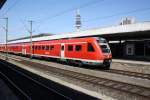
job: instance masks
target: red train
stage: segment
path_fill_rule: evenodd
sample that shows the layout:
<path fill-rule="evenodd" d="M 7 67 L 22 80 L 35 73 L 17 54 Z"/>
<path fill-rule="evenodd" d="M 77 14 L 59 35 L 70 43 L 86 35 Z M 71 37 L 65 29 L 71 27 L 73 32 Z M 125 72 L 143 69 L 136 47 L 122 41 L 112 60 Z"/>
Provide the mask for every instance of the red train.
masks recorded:
<path fill-rule="evenodd" d="M 80 65 L 86 64 L 91 65 L 101 66 L 107 69 L 111 68 L 110 67 L 112 56 L 110 49 L 108 44 L 104 38 L 92 37 L 86 37 L 84 38 L 74 38 L 68 39 L 50 40 L 34 41 L 32 44 L 32 55 L 34 56 L 41 57 L 45 57 L 56 58 L 56 59 L 65 61 L 69 63 L 76 63 Z M 15 53 L 25 55 L 30 55 L 30 42 L 20 42 L 18 43 L 9 43 L 7 47 L 8 52 L 11 53 Z M 5 52 L 6 49 L 4 44 L 1 44 L 0 47 L 0 51 Z"/>

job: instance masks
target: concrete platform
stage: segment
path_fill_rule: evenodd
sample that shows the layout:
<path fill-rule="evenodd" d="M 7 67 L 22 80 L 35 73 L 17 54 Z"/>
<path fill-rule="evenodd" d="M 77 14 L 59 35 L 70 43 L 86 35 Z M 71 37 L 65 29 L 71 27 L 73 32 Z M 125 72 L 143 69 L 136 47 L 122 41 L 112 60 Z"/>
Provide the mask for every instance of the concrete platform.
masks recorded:
<path fill-rule="evenodd" d="M 150 62 L 146 61 L 141 61 L 131 60 L 119 59 L 113 59 L 112 62 L 124 63 L 131 64 L 140 65 L 149 66 L 150 68 Z"/>
<path fill-rule="evenodd" d="M 117 59 L 113 59 L 112 62 L 111 69 L 114 69 L 121 70 L 134 72 L 146 74 L 150 74 L 150 62 L 146 61 L 142 61 L 128 60 Z"/>

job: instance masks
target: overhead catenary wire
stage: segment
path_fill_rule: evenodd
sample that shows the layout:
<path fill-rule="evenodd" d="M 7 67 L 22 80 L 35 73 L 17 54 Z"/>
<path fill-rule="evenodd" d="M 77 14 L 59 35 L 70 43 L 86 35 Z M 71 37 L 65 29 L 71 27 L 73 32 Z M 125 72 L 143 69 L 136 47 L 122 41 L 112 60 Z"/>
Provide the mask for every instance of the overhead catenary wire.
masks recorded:
<path fill-rule="evenodd" d="M 1 17 L 5 16 L 8 12 L 14 8 L 21 0 L 16 0 L 5 12 L 1 15 L 0 16 Z"/>
<path fill-rule="evenodd" d="M 127 14 L 139 12 L 141 12 L 145 11 L 150 10 L 150 7 L 146 7 L 148 8 L 143 8 L 131 10 L 132 11 L 121 12 L 110 15 L 101 17 L 101 16 L 91 19 L 86 20 L 82 21 L 86 23 L 99 20 L 104 19 L 105 19 L 117 16 Z"/>
<path fill-rule="evenodd" d="M 104 1 L 105 0 L 94 0 L 96 1 L 91 1 L 77 7 L 76 7 L 69 9 L 63 11 L 51 16 L 49 16 L 43 19 L 38 20 L 37 22 L 41 23 L 46 21 L 46 20 L 54 18 L 62 15 L 66 13 L 77 9 L 78 8 L 79 9 L 90 6 L 91 5 L 96 4 L 96 3 Z M 13 8 L 14 8 L 15 5 L 16 7 L 17 3 L 20 3 L 18 2 L 22 0 L 17 0 L 2 14 L 4 15 L 0 15 L 0 17 L 3 16 L 4 16 Z M 29 30 L 25 24 L 21 19 L 20 21 L 21 23 L 25 29 L 26 30 L 29 32 Z M 39 27 L 42 25 L 40 24 L 38 27 Z"/>
<path fill-rule="evenodd" d="M 76 10 L 77 8 L 81 9 L 87 7 L 98 3 L 103 1 L 105 0 L 97 0 L 89 2 L 88 2 L 77 7 L 74 7 L 63 11 L 51 16 L 45 17 L 47 18 L 40 19 L 36 21 L 36 24 L 40 24 L 35 26 L 37 27 L 34 29 L 38 29 L 41 25 L 42 26 L 41 22 L 42 23 L 48 20 L 55 18 L 64 14 L 68 12 L 70 12 Z M 111 18 L 112 17 L 119 16 L 120 15 L 132 13 L 145 11 L 150 9 L 150 8 L 143 8 L 141 9 L 137 9 L 130 11 L 125 12 L 121 12 L 114 14 L 106 16 L 102 16 L 104 17 L 100 16 L 92 19 L 83 20 L 82 22 L 86 23 L 98 20 Z M 24 25 L 23 26 L 25 29 L 26 30 L 29 32 L 29 30 L 23 21 L 20 22 Z M 17 3 L 14 3 L 14 7 L 16 4 Z M 18 0 L 14 1 L 17 2 L 17 1 Z"/>
<path fill-rule="evenodd" d="M 51 16 L 45 17 L 47 18 L 39 19 L 38 22 L 41 23 L 47 20 L 57 17 L 69 12 L 73 11 L 77 9 L 81 9 L 95 4 L 99 2 L 105 1 L 103 0 L 96 0 L 94 1 L 88 2 L 79 6 L 68 9 L 63 11 Z"/>
<path fill-rule="evenodd" d="M 11 10 L 20 2 L 18 1 L 22 1 L 21 0 L 18 0 L 14 1 L 12 5 L 9 7 L 8 8 L 1 16 L 0 14 L 0 18 L 3 17 Z M 7 18 L 8 18 L 8 17 L 7 16 Z M 3 26 L 2 25 L 2 27 L 3 27 Z"/>
<path fill-rule="evenodd" d="M 127 14 L 141 12 L 150 10 L 150 7 L 146 7 L 146 8 L 135 9 L 128 11 L 116 13 L 111 15 L 105 16 L 101 17 L 103 16 L 101 16 L 91 19 L 81 21 L 85 23 L 86 23 L 99 20 L 103 19 L 107 19 L 113 17 L 122 15 Z M 86 7 L 94 4 L 98 2 L 99 1 L 95 1 L 91 3 L 87 3 L 87 6 L 86 5 L 86 4 L 79 7 L 80 8 L 80 9 Z M 61 15 L 58 14 L 54 16 L 49 17 L 49 19 L 56 18 L 54 17 L 61 16 L 63 14 L 67 13 L 67 10 L 65 13 L 65 11 L 61 13 L 59 14 Z M 74 10 L 78 8 L 78 7 L 73 9 L 68 10 L 68 12 Z M 38 29 L 41 25 L 41 24 L 37 27 Z M 100 0 L 103 1 L 105 0 Z M 42 23 L 41 21 L 40 23 Z M 47 18 L 47 20 L 48 20 L 48 19 Z"/>
<path fill-rule="evenodd" d="M 150 7 L 146 7 L 146 8 L 135 9 L 133 10 L 122 12 L 116 13 L 111 15 L 105 16 L 102 17 L 102 16 L 97 17 L 92 19 L 84 20 L 81 22 L 88 23 L 94 21 L 100 20 L 104 19 L 102 20 L 107 19 L 113 17 L 122 15 L 127 14 L 135 13 L 140 12 L 146 11 L 150 10 Z"/>
<path fill-rule="evenodd" d="M 40 24 L 37 26 L 38 30 L 41 25 L 41 23 L 42 23 L 46 21 L 57 17 L 69 12 L 74 11 L 78 9 L 81 9 L 92 5 L 96 4 L 100 2 L 103 2 L 105 0 L 94 0 L 96 1 L 91 1 L 76 7 L 71 8 L 58 13 L 51 16 L 49 16 L 45 18 L 37 20 L 37 24 L 38 23 Z"/>
<path fill-rule="evenodd" d="M 21 18 L 20 21 L 24 28 L 27 32 L 31 32 L 30 31 L 26 25 Z"/>

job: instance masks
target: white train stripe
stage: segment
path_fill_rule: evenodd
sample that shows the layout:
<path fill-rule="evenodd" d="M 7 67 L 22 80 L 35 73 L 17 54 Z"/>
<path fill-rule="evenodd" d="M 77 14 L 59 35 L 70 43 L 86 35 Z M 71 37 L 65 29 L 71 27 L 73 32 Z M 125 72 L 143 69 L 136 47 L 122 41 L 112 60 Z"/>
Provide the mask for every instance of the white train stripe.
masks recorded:
<path fill-rule="evenodd" d="M 64 59 L 68 59 L 77 60 L 88 62 L 103 63 L 103 60 L 96 60 L 84 59 L 76 58 L 64 57 Z M 56 56 L 44 55 L 38 54 L 34 54 L 32 55 L 38 56 L 42 56 L 55 58 L 62 58 L 60 56 Z M 28 54 L 29 54 L 29 53 L 28 52 Z"/>
<path fill-rule="evenodd" d="M 95 60 L 87 59 L 73 58 L 69 57 L 65 57 L 62 59 L 69 59 L 74 60 L 78 60 L 82 61 L 87 62 L 99 63 L 103 63 L 104 60 Z M 46 57 L 57 58 L 61 58 L 60 56 L 53 56 L 49 55 L 37 54 L 32 54 L 34 56 L 41 56 Z M 23 53 L 21 52 L 14 52 L 17 53 Z M 30 55 L 30 53 L 25 53 L 29 55 Z"/>

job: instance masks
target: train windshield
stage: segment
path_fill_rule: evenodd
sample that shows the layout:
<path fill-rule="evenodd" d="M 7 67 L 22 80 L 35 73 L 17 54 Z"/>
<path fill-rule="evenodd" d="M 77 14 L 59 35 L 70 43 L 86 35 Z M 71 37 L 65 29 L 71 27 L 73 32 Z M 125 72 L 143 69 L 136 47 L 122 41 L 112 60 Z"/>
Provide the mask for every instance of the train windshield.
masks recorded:
<path fill-rule="evenodd" d="M 100 45 L 101 48 L 103 53 L 110 53 L 110 49 L 109 49 L 108 45 Z"/>
<path fill-rule="evenodd" d="M 107 43 L 107 41 L 105 39 L 101 38 L 97 39 L 97 42 L 100 43 Z"/>
<path fill-rule="evenodd" d="M 110 53 L 110 51 L 111 53 L 110 48 L 107 42 L 104 38 L 98 38 L 97 41 L 99 43 L 100 47 L 101 48 L 103 53 Z"/>

